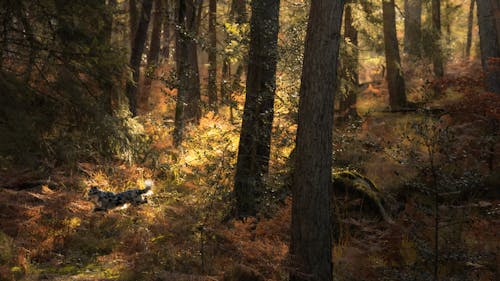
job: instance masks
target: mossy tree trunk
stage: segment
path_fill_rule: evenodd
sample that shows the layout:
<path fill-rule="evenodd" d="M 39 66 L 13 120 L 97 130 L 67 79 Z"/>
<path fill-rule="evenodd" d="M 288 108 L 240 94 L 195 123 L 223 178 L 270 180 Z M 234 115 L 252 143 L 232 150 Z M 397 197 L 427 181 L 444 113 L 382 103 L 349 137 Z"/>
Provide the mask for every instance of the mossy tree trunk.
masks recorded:
<path fill-rule="evenodd" d="M 276 68 L 278 56 L 278 47 L 277 43 L 279 26 L 279 0 L 252 1 L 252 10 L 248 72 L 246 88 L 246 97 L 243 116 L 238 155 L 235 179 L 234 193 L 236 200 L 236 216 L 243 218 L 256 215 L 258 199 L 264 187 L 264 179 L 268 172 L 272 126 L 274 114 L 274 103 L 276 84 Z"/>
<path fill-rule="evenodd" d="M 406 106 L 407 102 L 406 97 L 405 81 L 402 73 L 399 49 L 396 32 L 395 9 L 395 4 L 394 0 L 383 0 L 383 22 L 385 50 L 387 73 L 387 78 L 389 93 L 389 102 L 392 110 L 397 110 Z"/>
<path fill-rule="evenodd" d="M 332 255 L 331 206 L 332 154 L 334 93 L 338 90 L 337 70 L 341 28 L 344 1 L 320 0 L 312 0 L 311 5 L 305 45 L 299 103 L 299 114 L 296 144 L 296 151 L 292 189 L 292 208 L 291 243 L 290 248 L 291 264 L 290 281 L 324 281 L 333 280 Z"/>

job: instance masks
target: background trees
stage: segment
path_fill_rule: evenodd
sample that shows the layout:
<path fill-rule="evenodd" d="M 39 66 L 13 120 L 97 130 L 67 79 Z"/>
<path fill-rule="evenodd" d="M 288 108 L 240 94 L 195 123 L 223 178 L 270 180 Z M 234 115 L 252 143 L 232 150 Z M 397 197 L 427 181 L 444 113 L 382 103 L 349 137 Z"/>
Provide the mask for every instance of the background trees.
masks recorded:
<path fill-rule="evenodd" d="M 330 280 L 334 265 L 336 280 L 428 280 L 437 267 L 435 279 L 492 280 L 495 276 L 496 200 L 498 149 L 499 99 L 496 91 L 498 52 L 498 1 L 479 1 L 479 36 L 472 1 L 446 0 L 439 7 L 444 40 L 433 38 L 433 2 L 416 0 L 348 1 L 342 22 L 342 1 L 269 1 L 215 0 L 58 0 L 22 1 L 0 0 L 0 214 L 0 276 L 12 280 L 44 278 L 57 280 L 78 279 L 169 280 L 247 277 L 277 281 L 311 279 Z M 155 180 L 155 194 L 148 205 L 101 215 L 93 214 L 83 198 L 88 185 L 99 184 L 104 189 L 118 192 L 141 185 L 147 177 Z M 338 186 L 330 184 L 332 171 L 338 183 L 340 175 L 366 187 L 387 200 L 368 200 L 350 193 L 337 196 Z M 442 78 L 433 73 L 433 57 L 438 52 L 447 71 Z M 331 128 L 332 112 L 349 115 Z M 334 248 L 330 249 L 333 214 Z M 463 59 L 464 50 L 470 49 L 470 57 Z M 481 75 L 481 61 L 486 79 Z"/>

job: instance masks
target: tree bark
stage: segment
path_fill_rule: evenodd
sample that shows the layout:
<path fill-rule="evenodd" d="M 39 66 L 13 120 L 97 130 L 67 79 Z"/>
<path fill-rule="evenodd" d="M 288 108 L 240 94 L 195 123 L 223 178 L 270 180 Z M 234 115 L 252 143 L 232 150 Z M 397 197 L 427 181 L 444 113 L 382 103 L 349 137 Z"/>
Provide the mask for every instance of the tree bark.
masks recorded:
<path fill-rule="evenodd" d="M 417 59 L 421 57 L 421 50 L 422 38 L 421 27 L 422 5 L 422 0 L 405 0 L 405 7 L 404 38 L 404 52 L 414 59 Z"/>
<path fill-rule="evenodd" d="M 130 65 L 132 72 L 132 81 L 127 81 L 126 88 L 126 93 L 129 100 L 129 108 L 133 116 L 137 116 L 137 94 L 140 72 L 140 67 L 142 55 L 144 50 L 145 44 L 147 37 L 147 33 L 148 27 L 150 20 L 151 12 L 153 4 L 153 0 L 143 0 L 140 18 L 137 30 L 135 34 L 134 43 L 132 49 L 130 61 Z"/>
<path fill-rule="evenodd" d="M 217 33 L 216 29 L 217 5 L 217 0 L 209 0 L 209 22 L 208 26 L 209 38 L 209 43 L 208 58 L 209 62 L 208 77 L 208 92 L 209 106 L 212 110 L 217 111 Z"/>
<path fill-rule="evenodd" d="M 181 145 L 185 123 L 197 123 L 201 117 L 200 100 L 200 86 L 197 53 L 196 31 L 197 27 L 197 16 L 195 4 L 193 0 L 178 0 L 177 4 L 176 53 L 176 59 L 177 73 L 179 81 L 178 92 L 176 107 L 174 135 L 174 143 L 176 146 Z"/>
<path fill-rule="evenodd" d="M 163 44 L 162 51 L 161 50 L 162 55 L 165 60 L 168 60 L 170 55 L 170 49 L 171 33 L 170 28 L 171 30 L 170 7 L 170 0 L 163 0 L 164 2 L 164 10 L 163 31 L 162 40 Z"/>
<path fill-rule="evenodd" d="M 444 77 L 443 54 L 441 44 L 441 36 L 442 38 L 441 29 L 441 10 L 440 12 L 441 0 L 432 0 L 431 4 L 432 6 L 432 22 L 433 42 L 434 48 L 432 57 L 433 63 L 433 68 L 435 76 L 440 77 Z"/>
<path fill-rule="evenodd" d="M 161 41 L 161 34 L 163 18 L 163 13 L 162 0 L 154 0 L 154 7 L 155 7 L 153 15 L 153 20 L 152 24 L 153 24 L 151 35 L 149 51 L 148 56 L 148 67 L 155 67 L 158 63 Z"/>
<path fill-rule="evenodd" d="M 139 12 L 137 8 L 137 0 L 129 0 L 129 27 L 130 47 L 132 50 L 138 25 L 138 22 Z"/>
<path fill-rule="evenodd" d="M 353 23 L 352 7 L 346 3 L 345 7 L 344 24 L 344 37 L 348 39 L 351 42 L 349 54 L 345 59 L 350 61 L 344 63 L 344 72 L 346 72 L 346 77 L 350 77 L 350 82 L 346 88 L 346 96 L 341 96 L 340 105 L 341 119 L 346 120 L 359 118 L 356 107 L 357 97 L 357 88 L 359 83 L 358 66 L 358 59 L 359 55 L 358 44 L 358 32 Z"/>
<path fill-rule="evenodd" d="M 391 110 L 397 110 L 406 106 L 407 103 L 405 90 L 405 82 L 402 73 L 400 56 L 396 32 L 395 9 L 395 0 L 383 0 L 383 21 L 384 37 L 388 87 L 389 93 L 389 101 Z"/>
<path fill-rule="evenodd" d="M 274 102 L 276 83 L 276 68 L 278 55 L 277 42 L 279 26 L 279 0 L 262 0 L 260 1 L 252 1 L 252 10 L 248 73 L 246 88 L 246 96 L 239 147 L 234 190 L 236 201 L 236 215 L 241 218 L 256 215 L 257 211 L 258 198 L 264 188 L 264 178 L 268 172 L 272 125 L 274 114 Z"/>
<path fill-rule="evenodd" d="M 477 0 L 478 19 L 480 40 L 481 58 L 482 65 L 485 78 L 486 89 L 491 92 L 498 93 L 500 94 L 500 28 L 500 0 Z"/>
<path fill-rule="evenodd" d="M 333 280 L 332 255 L 332 238 L 330 214 L 331 208 L 332 160 L 334 94 L 338 88 L 336 76 L 337 68 L 343 7 L 344 1 L 318 0 L 312 0 L 306 37 L 300 93 L 299 116 L 296 144 L 296 158 L 292 189 L 292 231 L 290 251 L 291 257 L 291 264 L 290 281 L 326 281 Z"/>
<path fill-rule="evenodd" d="M 231 9 L 231 14 L 236 23 L 241 24 L 247 22 L 247 17 L 248 17 L 246 9 L 246 0 L 232 0 Z"/>
<path fill-rule="evenodd" d="M 465 54 L 465 58 L 468 59 L 470 58 L 470 54 L 472 43 L 472 33 L 474 17 L 474 11 L 475 1 L 477 0 L 470 0 L 470 5 L 469 9 L 468 22 L 467 36 Z"/>

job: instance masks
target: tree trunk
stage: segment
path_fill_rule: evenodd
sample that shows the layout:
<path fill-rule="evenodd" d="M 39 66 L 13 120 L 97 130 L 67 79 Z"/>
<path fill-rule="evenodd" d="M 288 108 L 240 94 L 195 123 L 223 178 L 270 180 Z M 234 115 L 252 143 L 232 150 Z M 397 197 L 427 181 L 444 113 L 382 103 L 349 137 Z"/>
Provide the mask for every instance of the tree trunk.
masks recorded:
<path fill-rule="evenodd" d="M 201 117 L 200 100 L 200 88 L 198 64 L 197 54 L 196 31 L 197 14 L 195 4 L 193 0 L 178 0 L 177 4 L 176 53 L 177 74 L 179 81 L 178 93 L 176 105 L 174 136 L 174 144 L 177 146 L 181 144 L 183 136 L 184 127 L 186 122 L 192 122 L 197 123 Z"/>
<path fill-rule="evenodd" d="M 500 30 L 500 7 L 499 0 L 477 0 L 479 32 L 480 38 L 481 59 L 483 70 L 485 74 L 485 80 L 486 88 L 488 91 L 500 94 L 500 40 L 499 36 Z"/>
<path fill-rule="evenodd" d="M 344 58 L 349 61 L 345 63 L 343 68 L 350 80 L 346 89 L 346 96 L 342 96 L 340 102 L 340 109 L 342 120 L 356 119 L 359 118 L 356 107 L 357 97 L 357 88 L 359 83 L 358 66 L 358 59 L 359 55 L 358 44 L 358 32 L 353 23 L 352 7 L 346 4 L 345 8 L 344 23 L 344 37 L 349 39 L 351 50 L 347 53 L 352 54 Z"/>
<path fill-rule="evenodd" d="M 468 59 L 470 58 L 470 54 L 472 43 L 472 33 L 474 17 L 474 11 L 475 1 L 477 0 L 470 0 L 470 5 L 468 19 L 468 23 L 467 36 L 465 54 L 465 58 Z"/>
<path fill-rule="evenodd" d="M 130 44 L 130 48 L 132 49 L 134 44 L 135 36 L 137 30 L 138 24 L 138 20 L 139 12 L 137 8 L 137 1 L 135 0 L 129 0 L 129 30 Z"/>
<path fill-rule="evenodd" d="M 400 56 L 396 32 L 395 9 L 395 4 L 394 0 L 383 0 L 383 24 L 384 34 L 385 50 L 387 73 L 387 79 L 388 85 L 390 106 L 392 110 L 397 110 L 406 106 L 405 82 L 402 73 Z"/>
<path fill-rule="evenodd" d="M 151 36 L 150 40 L 148 56 L 147 57 L 147 68 L 145 71 L 144 88 L 143 86 L 144 91 L 140 94 L 139 103 L 141 105 L 147 105 L 149 99 L 151 88 L 152 81 L 155 75 L 155 71 L 158 65 L 159 61 L 159 56 L 161 44 L 161 35 L 163 16 L 162 0 L 154 0 L 154 6 Z"/>
<path fill-rule="evenodd" d="M 168 60 L 170 55 L 170 47 L 171 35 L 170 28 L 171 30 L 170 7 L 170 0 L 163 0 L 164 2 L 164 11 L 163 30 L 162 40 L 163 44 L 162 51 L 161 50 L 162 55 L 165 60 Z"/>
<path fill-rule="evenodd" d="M 153 0 L 143 0 L 142 5 L 141 14 L 137 30 L 135 34 L 134 43 L 132 49 L 130 61 L 130 65 L 132 72 L 132 81 L 127 81 L 126 88 L 126 93 L 129 100 L 129 108 L 133 116 L 137 116 L 137 92 L 139 80 L 140 72 L 140 68 L 141 60 L 144 49 L 147 36 L 148 27 L 149 23 L 153 4 Z"/>
<path fill-rule="evenodd" d="M 236 23 L 241 24 L 247 22 L 247 17 L 246 4 L 246 0 L 232 0 L 231 9 L 231 14 Z"/>
<path fill-rule="evenodd" d="M 209 38 L 209 43 L 208 58 L 209 62 L 208 77 L 208 93 L 209 105 L 212 110 L 217 111 L 217 33 L 216 28 L 217 6 L 217 0 L 210 0 L 209 5 L 209 22 L 208 26 Z"/>
<path fill-rule="evenodd" d="M 435 76 L 439 77 L 443 77 L 444 73 L 443 60 L 443 56 L 441 44 L 441 36 L 442 38 L 441 29 L 441 14 L 440 10 L 441 2 L 440 0 L 432 0 L 431 4 L 432 6 L 432 24 L 433 40 L 434 48 L 432 56 L 433 64 L 433 68 Z"/>
<path fill-rule="evenodd" d="M 236 200 L 236 215 L 241 218 L 256 215 L 258 198 L 264 187 L 264 178 L 267 174 L 270 152 L 271 133 L 274 114 L 274 100 L 276 84 L 276 67 L 278 55 L 277 44 L 279 25 L 279 0 L 263 0 L 259 1 L 252 1 L 252 10 L 250 38 L 249 60 L 246 90 L 246 96 L 239 147 L 236 171 L 234 192 Z"/>
<path fill-rule="evenodd" d="M 154 4 L 155 8 L 153 15 L 153 23 L 152 21 L 153 26 L 151 35 L 149 51 L 148 56 L 148 67 L 155 67 L 158 63 L 161 41 L 161 34 L 163 17 L 163 13 L 162 0 L 154 0 Z"/>
<path fill-rule="evenodd" d="M 296 144 L 296 158 L 292 189 L 292 208 L 291 243 L 290 247 L 291 263 L 290 281 L 324 281 L 333 280 L 332 256 L 331 205 L 333 123 L 334 95 L 338 87 L 336 77 L 343 7 L 344 1 L 318 0 L 312 0 L 306 37 L 300 93 L 299 115 Z"/>
<path fill-rule="evenodd" d="M 416 59 L 421 58 L 421 50 L 422 38 L 421 27 L 422 5 L 422 0 L 405 0 L 405 7 L 404 38 L 404 50 L 411 58 Z"/>

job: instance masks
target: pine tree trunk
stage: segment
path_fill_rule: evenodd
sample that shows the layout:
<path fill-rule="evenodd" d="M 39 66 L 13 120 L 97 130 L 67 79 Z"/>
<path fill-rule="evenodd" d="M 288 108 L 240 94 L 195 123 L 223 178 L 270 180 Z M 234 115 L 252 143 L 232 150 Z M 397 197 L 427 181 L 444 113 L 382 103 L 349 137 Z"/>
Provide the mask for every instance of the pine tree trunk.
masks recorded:
<path fill-rule="evenodd" d="M 209 105 L 212 110 L 217 111 L 217 33 L 216 28 L 217 6 L 217 0 L 210 0 L 209 5 L 209 22 L 208 26 L 209 38 L 209 44 L 210 44 L 208 52 L 209 68 L 208 73 L 208 93 Z"/>
<path fill-rule="evenodd" d="M 465 58 L 468 59 L 470 58 L 470 54 L 472 43 L 472 33 L 474 17 L 474 11 L 475 1 L 477 0 L 470 0 L 470 6 L 469 10 L 468 21 L 467 38 L 466 43 Z"/>
<path fill-rule="evenodd" d="M 134 44 L 135 37 L 138 25 L 138 22 L 139 12 L 137 8 L 137 0 L 129 0 L 129 29 L 130 45 L 130 49 L 132 49 Z"/>
<path fill-rule="evenodd" d="M 358 32 L 353 23 L 352 7 L 346 3 L 345 7 L 344 24 L 344 36 L 350 41 L 352 48 L 349 53 L 353 55 L 346 58 L 349 62 L 344 63 L 345 72 L 346 72 L 351 81 L 346 89 L 346 96 L 341 97 L 340 102 L 341 119 L 346 120 L 359 118 L 356 107 L 357 97 L 357 88 L 359 83 L 358 66 L 358 59 L 359 55 L 358 44 Z"/>
<path fill-rule="evenodd" d="M 414 59 L 417 59 L 421 57 L 421 50 L 422 38 L 421 27 L 422 5 L 422 0 L 405 0 L 405 11 L 404 34 L 404 50 L 408 55 Z"/>
<path fill-rule="evenodd" d="M 443 58 L 443 54 L 441 44 L 441 36 L 442 38 L 441 29 L 441 0 L 431 0 L 432 10 L 432 15 L 433 43 L 434 48 L 432 56 L 434 73 L 438 77 L 443 77 L 444 75 Z"/>
<path fill-rule="evenodd" d="M 149 46 L 149 50 L 147 58 L 147 66 L 146 73 L 144 81 L 144 90 L 141 94 L 139 100 L 141 105 L 147 105 L 149 99 L 151 88 L 152 80 L 154 79 L 156 67 L 158 66 L 159 57 L 161 42 L 161 34 L 163 17 L 162 8 L 162 0 L 154 0 L 154 6 L 152 26 L 151 37 Z"/>
<path fill-rule="evenodd" d="M 200 88 L 198 64 L 196 36 L 197 22 L 196 6 L 193 0 L 178 0 L 176 9 L 177 14 L 176 23 L 177 21 L 176 48 L 176 58 L 177 74 L 179 81 L 178 93 L 176 105 L 174 137 L 174 144 L 177 146 L 181 144 L 183 137 L 183 132 L 185 123 L 197 123 L 201 117 L 200 100 Z"/>
<path fill-rule="evenodd" d="M 259 1 L 252 1 L 252 9 L 249 58 L 248 72 L 246 88 L 246 96 L 239 147 L 236 171 L 234 192 L 236 200 L 236 215 L 241 218 L 256 215 L 258 198 L 264 187 L 264 178 L 267 174 L 270 152 L 271 133 L 274 114 L 274 99 L 276 84 L 276 68 L 278 55 L 277 44 L 279 25 L 279 0 L 263 0 Z"/>
<path fill-rule="evenodd" d="M 477 0 L 479 32 L 480 38 L 481 59 L 483 70 L 485 74 L 485 80 L 486 88 L 488 91 L 500 94 L 500 28 L 500 5 L 498 0 Z"/>
<path fill-rule="evenodd" d="M 161 32 L 162 28 L 163 16 L 162 10 L 163 10 L 162 4 L 162 0 L 154 0 L 154 7 L 155 7 L 153 15 L 153 20 L 152 24 L 153 24 L 150 42 L 148 57 L 147 62 L 149 67 L 154 67 L 158 64 L 158 60 L 160 51 L 161 39 Z"/>
<path fill-rule="evenodd" d="M 389 93 L 389 99 L 391 110 L 397 110 L 406 106 L 405 82 L 402 73 L 398 42 L 396 32 L 395 9 L 395 4 L 394 0 L 383 0 L 383 23 L 386 61 L 387 73 L 387 78 Z"/>
<path fill-rule="evenodd" d="M 170 54 L 171 29 L 170 8 L 170 0 L 163 0 L 164 2 L 164 11 L 163 30 L 162 40 L 163 44 L 161 53 L 164 59 L 168 61 Z"/>
<path fill-rule="evenodd" d="M 292 189 L 292 232 L 290 249 L 291 263 L 290 281 L 333 281 L 332 254 L 332 237 L 330 213 L 331 209 L 332 158 L 334 94 L 338 87 L 336 77 L 340 39 L 340 33 L 344 1 L 318 0 L 312 0 L 306 37 L 300 93 L 299 112 L 296 146 L 296 158 Z"/>
<path fill-rule="evenodd" d="M 133 116 L 137 116 L 137 95 L 140 72 L 140 68 L 142 55 L 144 50 L 145 44 L 147 37 L 147 33 L 151 15 L 151 12 L 153 4 L 153 0 L 143 0 L 142 5 L 141 13 L 138 25 L 137 31 L 135 34 L 134 43 L 132 49 L 130 61 L 130 65 L 132 72 L 132 81 L 127 81 L 126 88 L 126 93 L 129 100 L 129 108 Z"/>

